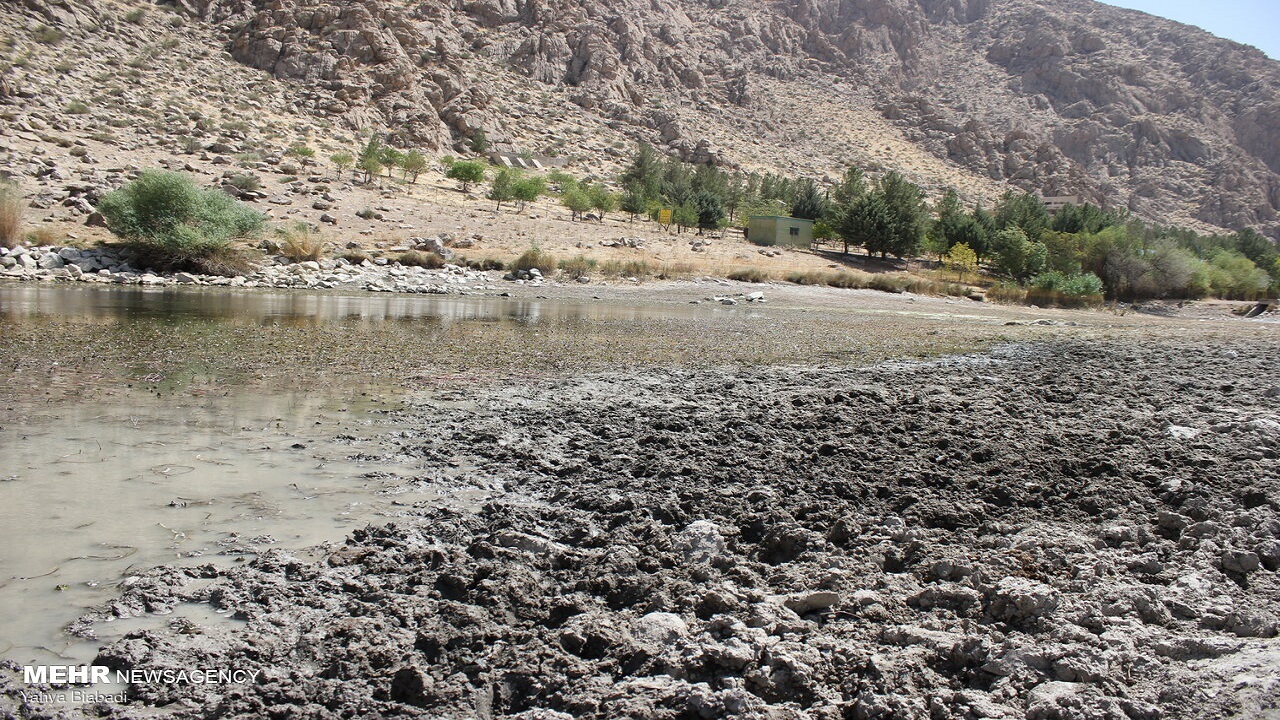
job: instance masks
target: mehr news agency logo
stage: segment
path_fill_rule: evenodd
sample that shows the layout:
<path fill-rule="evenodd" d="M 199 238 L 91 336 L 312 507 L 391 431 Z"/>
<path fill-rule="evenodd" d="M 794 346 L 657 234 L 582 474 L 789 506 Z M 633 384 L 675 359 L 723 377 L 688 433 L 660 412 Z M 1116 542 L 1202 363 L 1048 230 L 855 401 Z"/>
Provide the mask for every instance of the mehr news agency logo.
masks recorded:
<path fill-rule="evenodd" d="M 23 682 L 29 686 L 81 685 L 88 686 L 112 683 L 132 685 L 159 684 L 219 685 L 255 683 L 261 670 L 246 670 L 219 668 L 176 669 L 172 668 L 113 670 L 105 666 L 86 665 L 37 665 L 23 667 Z M 51 702 L 126 702 L 124 691 L 113 694 L 96 692 L 88 689 L 72 689 L 65 691 L 35 691 L 27 693 L 26 701 Z"/>

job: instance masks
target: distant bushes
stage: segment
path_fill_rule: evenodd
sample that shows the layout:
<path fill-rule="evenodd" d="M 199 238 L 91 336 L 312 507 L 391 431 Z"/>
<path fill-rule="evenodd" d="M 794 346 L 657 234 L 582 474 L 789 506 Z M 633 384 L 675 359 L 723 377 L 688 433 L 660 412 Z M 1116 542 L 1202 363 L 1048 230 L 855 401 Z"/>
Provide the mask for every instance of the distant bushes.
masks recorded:
<path fill-rule="evenodd" d="M 105 196 L 98 206 L 110 230 L 125 240 L 140 265 L 161 270 L 183 270 L 208 274 L 231 275 L 248 270 L 248 261 L 243 250 L 235 246 L 236 240 L 255 236 L 262 230 L 264 219 L 262 215 L 219 190 L 198 189 L 189 178 L 179 174 L 159 171 L 146 171 L 131 183 Z"/>

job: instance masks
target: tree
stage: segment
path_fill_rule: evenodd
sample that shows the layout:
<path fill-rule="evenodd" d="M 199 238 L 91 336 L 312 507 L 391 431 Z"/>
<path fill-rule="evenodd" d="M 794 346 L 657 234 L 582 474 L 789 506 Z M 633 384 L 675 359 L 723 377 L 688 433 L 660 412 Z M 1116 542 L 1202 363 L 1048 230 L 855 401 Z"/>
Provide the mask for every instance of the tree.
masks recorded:
<path fill-rule="evenodd" d="M 469 149 L 475 154 L 480 155 L 488 151 L 490 144 L 487 138 L 487 134 L 483 128 L 478 128 L 472 135 L 468 144 Z"/>
<path fill-rule="evenodd" d="M 833 188 L 830 199 L 833 231 L 844 241 L 844 253 L 849 254 L 850 245 L 860 245 L 854 238 L 861 237 L 861 233 L 855 228 L 856 224 L 851 214 L 867 194 L 867 189 L 863 173 L 858 167 L 848 167 L 840 182 Z M 865 207 L 859 211 L 866 211 Z"/>
<path fill-rule="evenodd" d="M 384 167 L 383 163 L 378 156 L 365 156 L 360 159 L 356 168 L 365 174 L 365 183 L 371 182 L 373 177 L 380 174 Z"/>
<path fill-rule="evenodd" d="M 673 208 L 673 223 L 677 225 L 678 232 L 684 228 L 695 227 L 699 221 L 699 215 L 697 209 L 690 203 L 686 203 Z"/>
<path fill-rule="evenodd" d="M 515 199 L 514 187 L 519 180 L 520 173 L 514 169 L 505 167 L 499 169 L 492 181 L 490 190 L 486 197 L 496 202 L 495 211 L 500 210 L 502 204 Z"/>
<path fill-rule="evenodd" d="M 848 167 L 841 180 L 833 189 L 831 193 L 831 200 L 837 211 L 849 208 L 866 193 L 867 189 L 863 171 L 856 167 Z"/>
<path fill-rule="evenodd" d="M 305 166 L 311 164 L 315 156 L 315 150 L 300 142 L 295 144 L 286 150 L 285 155 L 296 158 Z"/>
<path fill-rule="evenodd" d="M 478 161 L 455 161 L 449 168 L 446 175 L 447 178 L 457 180 L 460 184 L 460 190 L 465 193 L 470 191 L 470 186 L 484 181 L 486 169 L 485 165 Z"/>
<path fill-rule="evenodd" d="M 603 185 L 593 185 L 586 189 L 591 208 L 597 210 L 599 221 L 603 222 L 605 214 L 613 210 L 616 206 L 616 197 L 611 193 Z"/>
<path fill-rule="evenodd" d="M 1031 250 L 1031 244 L 1025 232 L 1019 227 L 1014 224 L 997 232 L 992 241 L 992 250 L 996 268 L 1000 271 L 1015 279 L 1024 278 L 1027 258 Z"/>
<path fill-rule="evenodd" d="M 379 160 L 386 170 L 389 179 L 393 169 L 403 167 L 405 155 L 391 146 L 385 146 L 380 149 L 379 156 Z"/>
<path fill-rule="evenodd" d="M 1050 226 L 1051 219 L 1041 199 L 1029 194 L 1018 194 L 1008 190 L 1002 197 L 995 209 L 995 223 L 1001 231 L 1012 226 L 1020 228 L 1027 238 L 1034 239 L 1039 237 L 1042 231 Z"/>
<path fill-rule="evenodd" d="M 338 173 L 338 177 L 340 178 L 344 170 L 353 166 L 354 162 L 354 158 L 350 153 L 344 152 L 339 152 L 331 155 L 329 159 L 337 167 Z"/>
<path fill-rule="evenodd" d="M 517 211 L 523 211 L 526 203 L 535 201 L 540 196 L 546 192 L 546 180 L 541 176 L 524 176 L 517 179 L 512 189 L 514 198 L 517 203 Z"/>
<path fill-rule="evenodd" d="M 957 273 L 962 280 L 968 275 L 976 271 L 978 267 L 978 259 L 976 254 L 966 243 L 957 243 L 948 250 L 942 260 L 942 264 L 949 270 Z"/>
<path fill-rule="evenodd" d="M 694 196 L 693 205 L 697 215 L 697 226 L 700 234 L 709 229 L 717 229 L 724 216 L 723 204 L 719 196 L 707 190 L 701 190 Z"/>
<path fill-rule="evenodd" d="M 622 185 L 629 188 L 645 200 L 657 199 L 660 195 L 663 175 L 661 159 L 654 149 L 647 143 L 642 142 L 637 144 L 636 151 L 630 163 L 619 178 Z"/>
<path fill-rule="evenodd" d="M 828 199 L 819 189 L 816 182 L 809 178 L 804 178 L 797 184 L 790 212 L 792 217 L 813 220 L 823 219 L 828 213 Z"/>
<path fill-rule="evenodd" d="M 620 198 L 619 205 L 621 210 L 629 214 L 632 221 L 639 215 L 645 213 L 648 203 L 647 199 L 637 184 L 633 182 L 625 186 Z"/>
<path fill-rule="evenodd" d="M 835 230 L 844 242 L 846 255 L 850 246 L 860 246 L 866 248 L 869 254 L 882 247 L 882 239 L 889 234 L 891 222 L 888 208 L 882 195 L 878 193 L 867 193 L 858 198 L 851 206 L 841 213 Z"/>
<path fill-rule="evenodd" d="M 888 216 L 888 231 L 881 239 L 879 250 L 882 256 L 890 254 L 902 259 L 918 255 L 926 229 L 927 217 L 921 189 L 898 173 L 891 171 L 881 178 L 874 193 L 882 197 Z"/>
<path fill-rule="evenodd" d="M 365 183 L 370 182 L 373 176 L 381 172 L 383 166 L 382 159 L 382 143 L 380 137 L 375 134 L 371 136 L 361 150 L 356 160 L 356 168 L 365 173 Z"/>
<path fill-rule="evenodd" d="M 571 211 L 571 219 L 575 221 L 579 219 L 582 215 L 591 209 L 592 203 L 590 198 L 586 191 L 579 187 L 575 187 L 565 190 L 562 196 L 562 204 Z"/>
<path fill-rule="evenodd" d="M 415 183 L 420 173 L 426 169 L 427 161 L 425 156 L 418 149 L 413 149 L 404 155 L 401 166 L 411 183 Z"/>

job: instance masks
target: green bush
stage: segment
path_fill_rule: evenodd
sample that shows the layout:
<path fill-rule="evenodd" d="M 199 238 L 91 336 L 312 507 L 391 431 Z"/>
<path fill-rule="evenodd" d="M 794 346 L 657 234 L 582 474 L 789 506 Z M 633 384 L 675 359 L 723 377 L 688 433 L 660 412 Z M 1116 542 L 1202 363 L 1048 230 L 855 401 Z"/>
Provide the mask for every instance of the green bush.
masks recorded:
<path fill-rule="evenodd" d="M 460 184 L 461 192 L 469 192 L 471 185 L 484 181 L 486 170 L 485 164 L 478 161 L 455 161 L 449 166 L 446 174 L 446 178 L 457 180 Z"/>
<path fill-rule="evenodd" d="M 258 235 L 265 221 L 262 215 L 218 190 L 198 189 L 190 179 L 180 174 L 160 171 L 146 171 L 128 185 L 105 196 L 98 207 L 111 231 L 126 240 L 140 264 L 162 270 L 184 270 L 212 274 L 230 275 L 245 270 L 248 264 L 243 252 L 235 249 L 234 240 Z"/>

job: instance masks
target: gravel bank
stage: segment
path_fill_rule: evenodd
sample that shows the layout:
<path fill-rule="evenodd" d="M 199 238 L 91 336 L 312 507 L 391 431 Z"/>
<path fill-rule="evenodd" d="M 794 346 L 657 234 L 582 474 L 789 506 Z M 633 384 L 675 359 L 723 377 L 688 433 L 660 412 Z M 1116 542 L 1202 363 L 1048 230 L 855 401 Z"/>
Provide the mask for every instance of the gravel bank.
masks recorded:
<path fill-rule="evenodd" d="M 104 647 L 97 662 L 120 668 L 236 667 L 263 671 L 252 686 L 134 685 L 129 705 L 102 709 L 107 716 L 136 717 L 147 703 L 174 717 L 869 718 L 1204 718 L 1261 716 L 1279 703 L 1280 435 L 1274 340 L 1226 346 L 1067 341 L 1005 346 L 991 355 L 880 365 L 859 371 L 804 368 L 680 371 L 646 370 L 566 380 L 494 385 L 465 394 L 466 404 L 423 400 L 406 412 L 421 432 L 387 439 L 386 454 L 421 460 L 420 482 L 460 482 L 506 489 L 500 499 L 470 513 L 421 507 L 416 520 L 360 531 L 317 563 L 274 551 L 231 571 L 156 569 L 132 584 L 106 614 L 132 615 L 195 600 L 234 612 L 247 626 L 189 626 L 140 632 Z M 45 714 L 14 702 L 21 685 L 8 677 L 9 712 L 33 718 Z"/>

